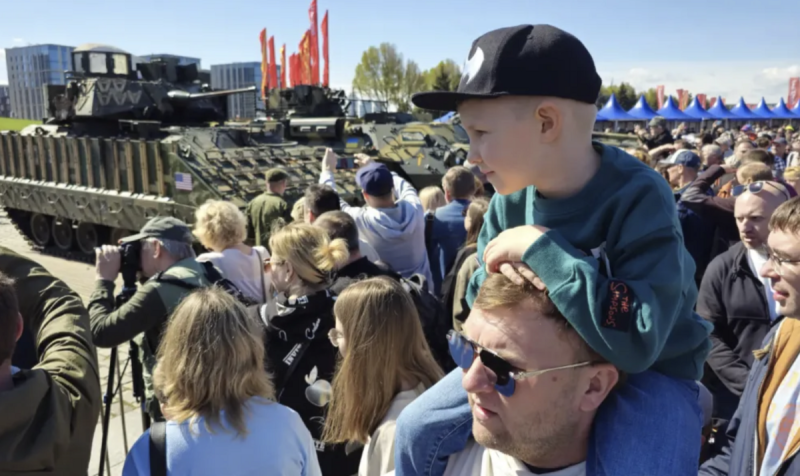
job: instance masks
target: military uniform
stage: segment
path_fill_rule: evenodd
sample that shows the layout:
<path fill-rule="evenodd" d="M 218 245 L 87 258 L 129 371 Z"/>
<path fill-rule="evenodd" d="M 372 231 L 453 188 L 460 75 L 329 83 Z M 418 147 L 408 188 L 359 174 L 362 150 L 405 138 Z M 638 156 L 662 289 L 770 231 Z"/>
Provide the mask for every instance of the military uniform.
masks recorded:
<path fill-rule="evenodd" d="M 193 288 L 209 286 L 211 282 L 206 276 L 202 265 L 193 258 L 187 258 L 177 262 L 163 272 L 148 279 L 125 304 L 115 310 L 114 281 L 98 280 L 88 305 L 92 333 L 96 346 L 110 349 L 133 339 L 139 346 L 143 372 L 146 410 L 154 420 L 162 420 L 160 406 L 154 394 L 152 382 L 152 375 L 156 362 L 156 352 L 169 317 L 182 300 L 192 289 L 166 281 L 177 280 Z M 179 241 L 191 240 L 191 233 L 186 225 L 176 219 L 168 217 L 157 217 L 147 223 L 140 234 L 125 238 L 123 242 L 134 241 L 149 237 Z M 171 236 L 163 231 L 170 226 L 174 232 Z M 153 221 L 159 221 L 152 227 Z"/>
<path fill-rule="evenodd" d="M 34 337 L 38 363 L 30 370 L 21 370 L 13 375 L 14 389 L 0 393 L 0 474 L 37 474 L 70 475 L 87 474 L 93 438 L 102 403 L 97 358 L 89 327 L 89 318 L 79 296 L 64 283 L 51 275 L 38 264 L 0 246 L 0 271 L 17 281 L 15 287 L 24 324 Z"/>
<path fill-rule="evenodd" d="M 246 212 L 248 236 L 254 246 L 263 246 L 269 248 L 269 240 L 274 221 L 280 218 L 287 224 L 292 222 L 291 209 L 282 196 L 266 190 L 262 195 L 255 198 L 247 205 Z M 271 169 L 264 174 L 268 184 L 288 180 L 288 175 L 282 169 Z"/>

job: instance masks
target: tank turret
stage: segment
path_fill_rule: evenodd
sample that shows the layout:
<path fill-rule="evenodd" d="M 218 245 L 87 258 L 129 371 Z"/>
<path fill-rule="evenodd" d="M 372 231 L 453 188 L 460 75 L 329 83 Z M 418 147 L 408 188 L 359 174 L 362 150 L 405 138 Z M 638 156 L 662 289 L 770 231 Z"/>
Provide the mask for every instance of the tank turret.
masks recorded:
<path fill-rule="evenodd" d="M 120 49 L 104 45 L 90 44 L 76 48 L 73 52 L 72 61 L 73 70 L 68 73 L 68 82 L 65 86 L 47 85 L 45 90 L 48 107 L 47 123 L 73 125 L 75 129 L 88 129 L 94 131 L 99 126 L 116 124 L 122 121 L 150 121 L 160 125 L 198 125 L 209 122 L 224 122 L 227 118 L 227 96 L 234 94 L 255 93 L 256 87 L 213 91 L 208 87 L 206 74 L 199 72 L 196 65 L 179 65 L 176 58 L 157 58 L 151 61 L 134 63 L 132 55 Z"/>

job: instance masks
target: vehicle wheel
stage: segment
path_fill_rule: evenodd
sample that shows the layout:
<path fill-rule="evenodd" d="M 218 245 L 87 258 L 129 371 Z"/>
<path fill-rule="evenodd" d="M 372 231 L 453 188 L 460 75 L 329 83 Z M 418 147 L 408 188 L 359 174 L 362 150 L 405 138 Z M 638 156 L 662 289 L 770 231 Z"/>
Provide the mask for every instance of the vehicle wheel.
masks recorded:
<path fill-rule="evenodd" d="M 95 225 L 90 223 L 80 223 L 75 232 L 78 249 L 85 254 L 93 254 L 95 249 L 99 244 L 99 237 L 97 229 Z"/>
<path fill-rule="evenodd" d="M 134 233 L 130 231 L 125 229 L 118 228 L 114 228 L 110 234 L 110 244 L 114 245 L 118 245 L 119 240 Z"/>
<path fill-rule="evenodd" d="M 30 222 L 31 240 L 37 245 L 43 247 L 49 245 L 51 238 L 51 217 L 37 213 L 32 215 L 31 214 Z"/>
<path fill-rule="evenodd" d="M 54 244 L 62 251 L 67 251 L 71 249 L 74 241 L 74 235 L 71 223 L 66 219 L 56 218 L 52 220 L 52 236 Z"/>

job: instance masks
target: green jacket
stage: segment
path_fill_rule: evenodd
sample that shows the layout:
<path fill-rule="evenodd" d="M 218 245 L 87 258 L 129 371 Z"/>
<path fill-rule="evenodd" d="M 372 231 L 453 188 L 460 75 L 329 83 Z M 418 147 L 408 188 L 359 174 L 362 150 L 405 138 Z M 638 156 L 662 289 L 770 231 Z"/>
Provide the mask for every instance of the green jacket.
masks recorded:
<path fill-rule="evenodd" d="M 143 365 L 146 406 L 148 413 L 155 419 L 162 419 L 160 409 L 153 392 L 152 376 L 156 361 L 156 352 L 169 317 L 185 296 L 193 290 L 163 281 L 160 279 L 176 279 L 197 287 L 206 286 L 212 284 L 206 277 L 201 264 L 193 258 L 188 258 L 176 263 L 164 272 L 152 277 L 124 304 L 115 311 L 114 282 L 98 280 L 88 306 L 94 343 L 100 348 L 111 348 L 135 339 L 140 349 L 140 359 Z"/>
<path fill-rule="evenodd" d="M 291 209 L 285 200 L 279 195 L 266 191 L 261 195 L 253 199 L 248 205 L 246 210 L 248 237 L 255 246 L 263 246 L 268 248 L 269 239 L 273 223 L 277 218 L 282 218 L 286 224 L 292 222 Z"/>
<path fill-rule="evenodd" d="M 87 312 L 78 295 L 36 263 L 0 246 L 0 271 L 15 279 L 21 313 L 26 327 L 32 330 L 36 337 L 38 363 L 32 370 L 22 370 L 13 376 L 14 389 L 0 394 L 0 474 L 53 475 L 85 475 L 89 464 L 93 438 L 102 403 L 96 352 L 92 342 Z"/>

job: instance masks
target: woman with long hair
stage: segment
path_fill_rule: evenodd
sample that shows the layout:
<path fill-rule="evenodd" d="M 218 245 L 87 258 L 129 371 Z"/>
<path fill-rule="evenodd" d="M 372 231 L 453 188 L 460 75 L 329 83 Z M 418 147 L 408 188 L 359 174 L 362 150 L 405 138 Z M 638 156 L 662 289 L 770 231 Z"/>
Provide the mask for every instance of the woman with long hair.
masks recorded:
<path fill-rule="evenodd" d="M 333 271 L 348 260 L 349 253 L 345 239 L 332 239 L 323 228 L 303 223 L 293 223 L 272 234 L 269 243 L 272 255 L 266 267 L 277 295 L 265 305 L 250 308 L 266 324 L 267 356 L 267 368 L 273 373 L 279 402 L 298 412 L 315 441 L 319 463 L 324 475 L 353 475 L 357 470 L 360 455 L 358 451 L 349 453 L 344 445 L 328 445 L 320 442 L 326 416 L 326 410 L 331 398 L 331 386 L 338 352 L 328 339 L 328 332 L 335 327 L 333 308 L 335 300 L 330 289 Z"/>
<path fill-rule="evenodd" d="M 261 246 L 250 247 L 244 243 L 246 236 L 246 218 L 236 205 L 230 202 L 218 200 L 208 200 L 195 211 L 195 223 L 193 232 L 203 246 L 211 251 L 198 256 L 197 261 L 202 262 L 209 261 L 220 270 L 225 277 L 235 284 L 245 297 L 253 303 L 265 303 L 270 285 L 269 280 L 264 271 L 263 262 L 270 257 L 269 251 Z"/>
<path fill-rule="evenodd" d="M 341 357 L 333 382 L 332 398 L 322 440 L 329 443 L 357 442 L 365 445 L 358 471 L 359 476 L 379 476 L 394 470 L 394 437 L 396 420 L 403 409 L 444 375 L 432 355 L 424 336 L 417 311 L 409 294 L 397 281 L 387 277 L 375 277 L 354 284 L 345 289 L 338 298 L 334 307 L 336 323 L 329 336 L 332 343 L 339 348 Z"/>
<path fill-rule="evenodd" d="M 280 474 L 285 475 L 320 475 L 313 439 L 297 413 L 274 401 L 275 389 L 263 366 L 265 354 L 262 325 L 231 296 L 217 287 L 199 289 L 187 297 L 177 308 L 170 319 L 157 353 L 158 362 L 154 375 L 154 387 L 166 419 L 166 466 L 171 474 L 218 475 Z M 123 470 L 123 476 L 150 475 L 150 455 L 149 429 L 137 440 L 127 458 Z"/>
<path fill-rule="evenodd" d="M 489 201 L 484 198 L 475 198 L 466 210 L 464 225 L 467 232 L 466 241 L 457 254 L 453 265 L 445 277 L 441 289 L 443 302 L 446 308 L 453 316 L 454 328 L 459 329 L 469 312 L 469 308 L 465 306 L 466 286 L 472 274 L 478 267 L 477 252 L 477 243 L 479 234 L 484 222 L 484 215 L 488 209 Z"/>

